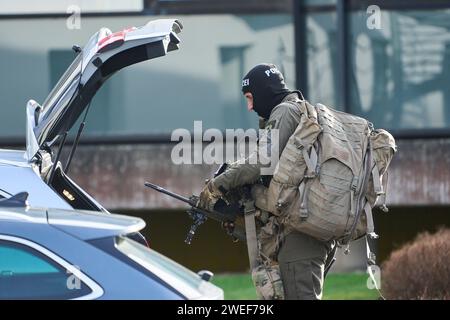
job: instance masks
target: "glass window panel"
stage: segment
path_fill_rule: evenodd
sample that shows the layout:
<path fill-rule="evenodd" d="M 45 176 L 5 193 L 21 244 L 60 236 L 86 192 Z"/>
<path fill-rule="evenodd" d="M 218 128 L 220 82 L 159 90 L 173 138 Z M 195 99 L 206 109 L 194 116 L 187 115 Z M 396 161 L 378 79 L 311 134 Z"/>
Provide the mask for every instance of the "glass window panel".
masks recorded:
<path fill-rule="evenodd" d="M 342 109 L 337 103 L 339 97 L 337 90 L 337 45 L 336 40 L 337 36 L 336 25 L 336 12 L 327 12 L 321 13 L 308 14 L 307 19 L 307 48 L 308 80 L 308 97 L 304 97 L 313 103 L 321 103 L 337 109 Z"/>
<path fill-rule="evenodd" d="M 0 241 L 0 299 L 71 299 L 89 294 L 92 290 L 85 285 L 82 281 L 69 283 L 71 274 L 51 260 L 46 256 L 35 250 L 23 245 L 8 241 Z"/>
<path fill-rule="evenodd" d="M 450 126 L 450 97 L 448 86 L 450 79 L 450 9 L 442 10 L 410 11 L 381 11 L 380 29 L 368 29 L 367 24 L 368 15 L 365 11 L 351 12 L 350 17 L 350 54 L 349 77 L 351 97 L 351 111 L 368 118 L 377 126 L 393 129 L 441 128 Z"/>

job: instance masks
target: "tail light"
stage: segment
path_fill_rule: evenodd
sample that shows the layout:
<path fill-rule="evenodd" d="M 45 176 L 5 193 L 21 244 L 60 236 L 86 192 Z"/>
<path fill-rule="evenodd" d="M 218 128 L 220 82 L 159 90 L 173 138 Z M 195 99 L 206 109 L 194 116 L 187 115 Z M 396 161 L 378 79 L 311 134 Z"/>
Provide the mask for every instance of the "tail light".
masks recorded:
<path fill-rule="evenodd" d="M 131 31 L 136 30 L 136 27 L 132 27 L 111 34 L 103 38 L 98 41 L 98 47 L 97 52 L 100 53 L 116 48 L 123 44 L 125 40 L 125 36 L 127 32 Z"/>

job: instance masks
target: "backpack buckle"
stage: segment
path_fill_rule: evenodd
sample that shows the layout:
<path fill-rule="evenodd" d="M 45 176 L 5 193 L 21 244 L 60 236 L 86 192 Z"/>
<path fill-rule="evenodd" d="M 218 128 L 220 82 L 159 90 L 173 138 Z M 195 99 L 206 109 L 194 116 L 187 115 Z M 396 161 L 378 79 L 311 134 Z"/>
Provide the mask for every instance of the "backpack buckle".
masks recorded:
<path fill-rule="evenodd" d="M 344 248 L 344 254 L 347 255 L 350 253 L 349 243 L 347 243 Z"/>
<path fill-rule="evenodd" d="M 375 265 L 376 263 L 376 256 L 373 252 L 369 252 L 368 255 L 368 263 L 371 265 Z"/>
<path fill-rule="evenodd" d="M 308 179 L 312 179 L 316 177 L 317 175 L 318 174 L 314 171 L 308 171 L 305 175 L 304 177 Z"/>
<path fill-rule="evenodd" d="M 308 179 L 313 179 L 317 177 L 320 173 L 320 168 L 321 168 L 320 164 L 317 164 L 314 170 L 314 171 L 307 170 L 307 171 L 304 177 Z"/>
<path fill-rule="evenodd" d="M 306 203 L 302 203 L 300 206 L 300 211 L 299 209 L 300 215 L 299 214 L 300 218 L 301 221 L 305 221 L 308 217 L 309 216 L 307 208 L 305 204 Z"/>
<path fill-rule="evenodd" d="M 254 205 L 254 201 L 250 200 L 246 200 L 244 204 L 244 214 L 247 215 L 255 213 L 256 209 Z"/>
<path fill-rule="evenodd" d="M 368 236 L 372 239 L 378 239 L 379 237 L 379 235 L 374 232 L 370 232 L 372 233 L 368 233 Z"/>
<path fill-rule="evenodd" d="M 355 192 L 356 192 L 358 184 L 359 178 L 356 176 L 354 176 L 352 180 L 351 186 L 351 190 Z"/>
<path fill-rule="evenodd" d="M 296 147 L 300 150 L 301 150 L 305 147 L 304 146 L 300 141 L 297 140 L 299 139 L 294 139 L 293 142 Z"/>

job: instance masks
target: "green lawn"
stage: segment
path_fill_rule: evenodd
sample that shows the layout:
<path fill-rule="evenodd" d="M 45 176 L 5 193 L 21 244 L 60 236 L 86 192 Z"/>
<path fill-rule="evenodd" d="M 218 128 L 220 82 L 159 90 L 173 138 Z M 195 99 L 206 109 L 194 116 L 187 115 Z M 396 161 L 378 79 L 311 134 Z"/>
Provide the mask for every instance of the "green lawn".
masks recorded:
<path fill-rule="evenodd" d="M 355 299 L 366 300 L 377 299 L 379 294 L 374 290 L 370 290 L 366 287 L 367 275 L 363 273 L 351 273 L 347 274 L 328 274 L 325 284 L 323 299 L 328 300 L 357 300 Z M 223 274 L 221 275 L 216 275 L 213 279 L 213 283 L 222 288 L 225 293 L 225 299 L 244 299 L 257 299 L 251 278 L 249 274 Z"/>

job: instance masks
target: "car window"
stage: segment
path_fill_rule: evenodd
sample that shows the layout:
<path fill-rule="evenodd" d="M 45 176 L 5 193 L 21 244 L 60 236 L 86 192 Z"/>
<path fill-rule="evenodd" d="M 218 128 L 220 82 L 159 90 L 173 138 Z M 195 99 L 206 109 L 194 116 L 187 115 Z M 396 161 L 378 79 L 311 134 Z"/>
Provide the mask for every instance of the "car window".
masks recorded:
<path fill-rule="evenodd" d="M 10 241 L 0 240 L 0 299 L 72 299 L 88 295 L 92 290 L 85 284 L 67 271 L 48 257 L 34 249 L 27 246 Z"/>
<path fill-rule="evenodd" d="M 72 84 L 74 80 L 79 81 L 81 72 L 82 62 L 82 55 L 78 54 L 72 63 L 66 71 L 52 90 L 42 105 L 43 109 L 42 117 L 44 117 L 51 113 L 56 104 L 61 100 L 61 96 Z M 64 101 L 69 102 L 70 97 Z"/>

